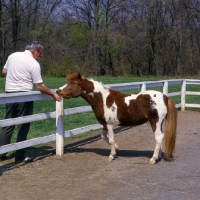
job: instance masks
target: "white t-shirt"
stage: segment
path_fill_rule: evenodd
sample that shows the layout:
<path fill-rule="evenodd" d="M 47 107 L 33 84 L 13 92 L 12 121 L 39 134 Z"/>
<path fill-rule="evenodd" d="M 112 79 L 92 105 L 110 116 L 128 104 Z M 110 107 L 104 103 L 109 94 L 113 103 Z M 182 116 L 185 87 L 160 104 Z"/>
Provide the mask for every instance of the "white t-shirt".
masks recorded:
<path fill-rule="evenodd" d="M 39 64 L 33 57 L 30 51 L 28 50 L 23 51 L 25 52 L 18 52 L 14 53 L 9 56 L 5 65 L 4 68 L 7 69 L 5 91 L 8 92 L 27 91 L 31 91 L 33 88 L 33 84 L 42 83 L 43 81 L 41 75 L 41 69 Z"/>

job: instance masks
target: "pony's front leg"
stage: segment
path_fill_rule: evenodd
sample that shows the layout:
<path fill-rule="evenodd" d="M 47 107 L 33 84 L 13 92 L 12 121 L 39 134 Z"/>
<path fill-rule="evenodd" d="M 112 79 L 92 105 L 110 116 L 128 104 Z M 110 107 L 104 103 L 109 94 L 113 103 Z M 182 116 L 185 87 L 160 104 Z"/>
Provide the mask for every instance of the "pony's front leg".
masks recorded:
<path fill-rule="evenodd" d="M 112 144 L 111 145 L 111 152 L 108 158 L 109 162 L 110 161 L 114 160 L 116 154 L 115 143 L 114 143 Z"/>
<path fill-rule="evenodd" d="M 101 131 L 101 138 L 105 140 L 109 145 L 110 143 L 109 142 L 108 135 L 107 131 L 104 129 Z M 115 149 L 118 149 L 118 147 L 117 143 L 114 143 L 115 147 Z"/>
<path fill-rule="evenodd" d="M 107 125 L 108 133 L 108 137 L 109 135 L 108 139 L 109 143 L 111 146 L 111 152 L 108 159 L 109 161 L 113 160 L 116 154 L 116 150 L 115 147 L 116 149 L 115 144 L 114 137 L 113 126 L 111 125 Z"/>

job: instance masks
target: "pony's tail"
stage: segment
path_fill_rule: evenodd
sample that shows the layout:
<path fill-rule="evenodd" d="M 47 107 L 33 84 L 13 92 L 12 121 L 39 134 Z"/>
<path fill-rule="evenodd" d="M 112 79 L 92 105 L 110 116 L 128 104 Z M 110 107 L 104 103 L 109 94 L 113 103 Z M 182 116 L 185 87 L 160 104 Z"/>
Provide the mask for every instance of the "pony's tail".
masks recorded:
<path fill-rule="evenodd" d="M 174 103 L 169 97 L 168 99 L 167 114 L 165 122 L 165 158 L 169 161 L 171 161 L 173 158 L 173 154 L 175 150 L 176 137 L 177 121 L 177 111 Z"/>

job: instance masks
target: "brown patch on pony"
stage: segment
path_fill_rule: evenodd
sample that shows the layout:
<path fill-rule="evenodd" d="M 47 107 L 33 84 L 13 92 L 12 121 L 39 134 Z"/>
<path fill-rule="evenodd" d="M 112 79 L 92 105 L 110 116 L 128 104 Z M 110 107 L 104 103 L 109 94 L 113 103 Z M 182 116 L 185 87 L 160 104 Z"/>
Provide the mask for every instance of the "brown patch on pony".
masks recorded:
<path fill-rule="evenodd" d="M 81 97 L 85 99 L 91 106 L 97 119 L 100 124 L 104 125 L 106 124 L 106 122 L 104 116 L 103 102 L 103 98 L 101 92 L 94 92 L 94 83 L 91 81 L 85 78 L 83 78 L 80 84 L 80 88 L 81 86 L 83 93 L 82 91 Z M 103 127 L 107 129 L 106 126 Z"/>
<path fill-rule="evenodd" d="M 91 105 L 97 119 L 99 123 L 103 125 L 107 124 L 105 119 L 104 116 L 103 100 L 102 94 L 100 92 L 96 93 L 98 92 L 94 92 L 93 100 L 92 105 L 90 102 L 90 106 Z M 105 130 L 107 130 L 107 128 L 108 127 L 104 126 Z"/>
<path fill-rule="evenodd" d="M 83 78 L 81 84 L 81 86 L 84 92 L 85 91 L 88 93 L 93 93 L 94 91 L 94 83 L 93 82 L 88 80 L 88 79 Z"/>
<path fill-rule="evenodd" d="M 110 93 L 107 97 L 106 100 L 106 105 L 109 109 L 113 104 L 114 102 L 117 103 L 115 102 L 117 98 L 117 93 L 118 95 L 119 91 L 114 91 L 116 90 L 109 89 Z"/>
<path fill-rule="evenodd" d="M 150 114 L 150 122 L 152 129 L 153 132 L 155 132 L 157 127 L 156 126 L 157 121 L 158 123 L 159 118 L 157 109 L 153 109 Z"/>
<path fill-rule="evenodd" d="M 123 126 L 127 126 L 140 125 L 148 121 L 149 120 L 150 108 L 150 95 L 140 95 L 135 99 L 130 100 L 130 102 L 128 106 L 127 105 L 125 102 L 125 97 L 129 96 L 131 95 L 124 95 L 124 98 L 118 98 L 120 100 L 116 101 L 116 104 L 118 108 L 117 116 L 120 122 L 120 125 Z M 123 99 L 123 101 L 121 100 Z"/>
<path fill-rule="evenodd" d="M 150 110 L 151 109 L 150 105 L 151 99 L 150 95 L 146 94 L 144 95 L 139 95 L 136 100 L 137 100 L 138 107 L 138 111 L 140 114 L 141 112 L 140 117 L 142 113 L 143 116 L 145 118 L 149 118 Z"/>
<path fill-rule="evenodd" d="M 158 110 L 153 108 L 154 104 L 155 105 L 157 104 L 152 100 L 150 95 L 143 95 L 142 94 L 141 99 L 139 103 L 139 107 L 140 111 L 144 113 L 144 117 L 149 120 L 153 131 L 154 133 L 157 127 L 156 126 L 157 121 L 158 123 L 159 118 L 158 114 Z M 154 97 L 156 96 L 155 94 Z"/>

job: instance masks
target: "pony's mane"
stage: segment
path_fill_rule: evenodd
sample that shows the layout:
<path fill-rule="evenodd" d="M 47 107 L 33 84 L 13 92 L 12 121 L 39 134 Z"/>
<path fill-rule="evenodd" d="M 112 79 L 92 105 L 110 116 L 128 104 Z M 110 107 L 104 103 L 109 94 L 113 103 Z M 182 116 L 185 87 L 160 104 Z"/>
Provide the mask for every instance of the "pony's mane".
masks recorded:
<path fill-rule="evenodd" d="M 101 82 L 96 81 L 92 78 L 89 78 L 91 79 L 87 79 L 92 82 L 93 82 L 94 86 L 97 86 L 95 87 L 106 89 L 106 90 L 110 88 L 106 86 Z"/>

